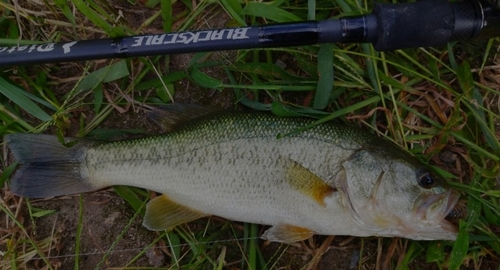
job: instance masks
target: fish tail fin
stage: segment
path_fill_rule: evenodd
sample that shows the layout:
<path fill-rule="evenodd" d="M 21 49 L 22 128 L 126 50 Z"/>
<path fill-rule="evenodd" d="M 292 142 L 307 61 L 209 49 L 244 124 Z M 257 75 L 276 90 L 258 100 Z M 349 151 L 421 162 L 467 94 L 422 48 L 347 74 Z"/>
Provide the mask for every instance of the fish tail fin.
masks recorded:
<path fill-rule="evenodd" d="M 5 136 L 4 141 L 7 143 L 19 165 L 11 180 L 10 191 L 19 196 L 34 198 L 50 197 L 70 194 L 87 192 L 101 188 L 93 186 L 89 181 L 86 171 L 82 166 L 89 145 L 89 141 L 77 139 L 66 139 L 66 144 L 62 144 L 55 136 L 40 134 L 13 134 Z M 74 145 L 69 148 L 67 145 Z"/>

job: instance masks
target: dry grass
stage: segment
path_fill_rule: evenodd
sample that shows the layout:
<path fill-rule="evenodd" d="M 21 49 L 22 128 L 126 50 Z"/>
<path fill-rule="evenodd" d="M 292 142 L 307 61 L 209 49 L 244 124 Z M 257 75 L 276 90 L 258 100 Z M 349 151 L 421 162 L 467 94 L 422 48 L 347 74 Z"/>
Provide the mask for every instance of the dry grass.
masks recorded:
<path fill-rule="evenodd" d="M 470 240 L 457 244 L 441 241 L 427 243 L 400 239 L 390 239 L 317 236 L 301 243 L 287 245 L 258 241 L 262 228 L 256 225 L 233 223 L 216 218 L 199 221 L 180 227 L 172 232 L 158 234 L 146 231 L 140 225 L 140 205 L 151 196 L 145 191 L 119 189 L 120 198 L 108 191 L 96 194 L 52 200 L 26 201 L 9 193 L 7 180 L 13 168 L 6 149 L 3 150 L 0 210 L 0 269 L 7 269 L 136 269 L 142 266 L 162 270 L 165 264 L 172 268 L 269 269 L 414 269 L 422 268 L 441 269 L 458 265 L 465 269 L 495 269 L 499 268 L 500 198 L 499 153 L 494 148 L 500 137 L 500 60 L 495 52 L 499 44 L 496 39 L 490 43 L 492 49 L 486 53 L 486 43 L 474 44 L 476 54 L 460 43 L 446 48 L 409 50 L 377 54 L 367 46 L 351 45 L 334 47 L 335 81 L 333 91 L 327 93 L 327 115 L 370 130 L 395 142 L 434 166 L 469 196 L 469 211 L 476 213 L 465 221 Z M 292 112 L 318 116 L 318 110 L 311 109 L 316 94 L 318 46 L 129 59 L 63 63 L 3 68 L 0 76 L 40 100 L 36 105 L 51 115 L 51 121 L 41 120 L 19 105 L 0 95 L 0 135 L 23 132 L 40 132 L 70 136 L 132 136 L 137 133 L 157 133 L 159 129 L 144 120 L 144 108 L 169 103 L 173 97 L 177 102 L 207 104 L 228 108 L 247 106 L 259 109 L 270 109 L 269 103 L 287 105 Z M 166 3 L 146 6 L 154 1 L 71 1 L 31 1 L 0 1 L 0 38 L 13 44 L 18 41 L 67 41 L 107 37 L 123 34 L 158 33 L 170 28 L 176 31 L 188 29 L 218 28 L 237 25 L 238 17 L 228 12 L 228 1 L 213 2 L 173 1 L 170 12 Z M 92 81 L 93 72 L 112 66 L 118 78 L 108 81 Z M 342 9 L 335 3 L 318 1 L 318 16 L 338 14 Z M 282 2 L 280 7 L 301 16 L 308 10 L 305 2 Z M 278 63 L 286 65 L 282 73 L 271 72 L 269 66 Z M 265 23 L 270 20 L 247 14 L 246 21 Z M 222 89 L 208 89 L 207 77 Z M 450 255 L 458 249 L 465 249 L 463 256 Z M 355 3 L 338 1 L 352 8 L 357 7 Z M 250 64 L 258 66 L 262 71 L 251 70 Z M 363 12 L 365 8 L 359 7 L 352 12 Z M 195 77 L 200 71 L 206 77 Z"/>

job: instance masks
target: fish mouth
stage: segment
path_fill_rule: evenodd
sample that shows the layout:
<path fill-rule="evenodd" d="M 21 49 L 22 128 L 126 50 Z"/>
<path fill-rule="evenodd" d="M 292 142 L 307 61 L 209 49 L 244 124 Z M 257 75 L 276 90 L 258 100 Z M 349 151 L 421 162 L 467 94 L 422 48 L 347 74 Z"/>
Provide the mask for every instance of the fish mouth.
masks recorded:
<path fill-rule="evenodd" d="M 464 218 L 467 213 L 462 210 L 466 208 L 461 204 L 457 205 L 460 195 L 459 191 L 450 190 L 439 194 L 422 195 L 417 204 L 416 211 L 417 216 L 421 219 L 440 223 L 445 230 L 452 231 L 456 231 L 457 227 L 452 222 L 460 218 Z"/>

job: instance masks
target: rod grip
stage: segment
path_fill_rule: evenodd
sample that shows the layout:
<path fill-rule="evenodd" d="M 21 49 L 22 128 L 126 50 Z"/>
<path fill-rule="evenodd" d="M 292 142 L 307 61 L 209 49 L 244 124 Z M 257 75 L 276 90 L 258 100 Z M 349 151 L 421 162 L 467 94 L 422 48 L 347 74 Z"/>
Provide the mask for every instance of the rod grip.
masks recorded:
<path fill-rule="evenodd" d="M 469 1 L 450 3 L 445 0 L 425 0 L 414 3 L 390 4 L 379 4 L 375 6 L 373 13 L 376 17 L 378 22 L 376 40 L 373 44 L 376 50 L 381 51 L 400 49 L 405 48 L 442 46 L 451 41 L 458 40 L 465 40 L 476 36 L 482 28 L 482 17 L 481 7 L 476 3 Z"/>

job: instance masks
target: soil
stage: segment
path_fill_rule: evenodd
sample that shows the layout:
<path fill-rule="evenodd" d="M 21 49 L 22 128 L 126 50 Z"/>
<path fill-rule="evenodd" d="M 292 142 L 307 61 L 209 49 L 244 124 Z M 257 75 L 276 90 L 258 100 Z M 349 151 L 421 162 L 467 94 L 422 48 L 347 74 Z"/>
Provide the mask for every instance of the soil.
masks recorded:
<path fill-rule="evenodd" d="M 46 255 L 55 269 L 75 269 L 75 254 L 79 254 L 79 269 L 124 269 L 126 263 L 130 261 L 158 238 L 159 233 L 147 230 L 142 225 L 142 217 L 137 215 L 130 205 L 110 189 L 91 193 L 81 195 L 83 209 L 80 250 L 75 252 L 75 243 L 77 238 L 80 203 L 80 196 L 67 196 L 51 199 L 29 201 L 35 208 L 56 211 L 52 214 L 37 218 L 32 226 L 29 218 L 28 209 L 24 203 L 20 209 L 19 218 L 33 237 L 39 241 L 49 238 L 54 245 Z M 324 236 L 315 236 L 310 240 L 291 245 L 284 245 L 258 240 L 265 260 L 272 269 L 378 269 L 395 268 L 390 263 L 401 259 L 405 255 L 402 248 L 408 244 L 407 240 L 393 239 L 335 237 L 324 251 L 319 250 L 323 242 L 332 240 Z M 221 91 L 204 89 L 191 83 L 187 78 L 175 84 L 176 91 L 173 99 L 178 103 L 211 105 L 224 108 L 238 108 L 233 89 L 228 89 Z M 137 109 L 130 109 L 125 112 L 114 111 L 99 127 L 105 129 L 140 129 L 149 134 L 157 134 L 160 130 L 149 121 L 143 110 Z M 152 269 L 153 267 L 176 268 L 171 262 L 168 248 L 162 247 L 168 243 L 160 242 L 137 259 L 128 269 Z M 240 269 L 241 252 L 236 245 L 223 245 L 228 251 L 226 269 Z M 171 55 L 169 70 L 184 70 L 194 55 Z M 203 28 L 218 28 L 225 27 L 230 19 L 223 12 L 219 12 L 220 16 L 213 17 Z M 124 12 L 125 19 L 140 26 L 140 21 L 151 16 L 143 13 L 152 11 L 146 9 L 133 12 Z M 219 228 L 228 225 L 227 221 L 215 218 L 202 220 L 187 226 L 202 227 L 208 224 Z M 215 52 L 210 56 L 215 59 L 234 59 L 236 52 Z M 14 230 L 14 225 L 7 226 L 5 213 L 0 212 L 0 228 Z M 422 261 L 412 266 L 413 269 L 432 269 L 437 267 Z M 29 269 L 45 269 L 42 260 L 35 260 L 29 264 Z M 221 69 L 213 69 L 209 75 L 225 80 L 225 72 Z M 75 136 L 78 131 L 79 122 L 73 121 L 67 135 Z M 149 29 L 151 33 L 160 32 L 161 24 L 156 21 Z M 60 74 L 54 74 L 61 77 L 72 77 L 71 69 L 62 69 Z M 218 241 L 237 242 L 232 235 L 227 238 L 213 239 L 214 243 Z M 127 0 L 114 6 L 127 11 Z M 3 190 L 4 199 L 9 197 L 8 190 Z M 7 250 L 5 242 L 0 247 L 0 251 Z M 241 224 L 235 223 L 230 226 L 241 227 Z M 59 89 L 62 93 L 67 89 Z M 261 232 L 266 228 L 261 226 Z"/>
<path fill-rule="evenodd" d="M 122 266 L 131 259 L 143 248 L 154 241 L 155 234 L 147 230 L 141 225 L 142 217 L 133 218 L 133 212 L 125 201 L 111 192 L 103 191 L 82 195 L 83 208 L 80 251 L 76 252 L 75 247 L 77 227 L 79 216 L 79 196 L 67 196 L 46 201 L 33 201 L 33 205 L 38 208 L 56 210 L 55 214 L 42 218 L 37 219 L 35 232 L 38 239 L 49 237 L 57 238 L 59 247 L 54 253 L 50 254 L 51 262 L 62 269 L 73 269 L 75 258 L 74 254 L 79 254 L 80 269 L 94 269 L 101 263 L 100 270 L 115 266 Z M 137 265 L 150 265 L 154 259 L 147 256 L 142 256 L 136 261 Z M 107 253 L 108 249 L 113 246 L 114 251 Z M 126 226 L 130 220 L 133 222 L 130 226 Z M 110 255 L 103 260 L 105 254 Z M 117 244 L 113 245 L 116 240 Z"/>

